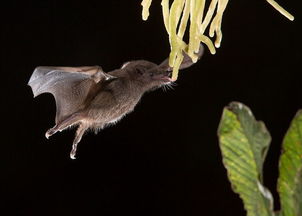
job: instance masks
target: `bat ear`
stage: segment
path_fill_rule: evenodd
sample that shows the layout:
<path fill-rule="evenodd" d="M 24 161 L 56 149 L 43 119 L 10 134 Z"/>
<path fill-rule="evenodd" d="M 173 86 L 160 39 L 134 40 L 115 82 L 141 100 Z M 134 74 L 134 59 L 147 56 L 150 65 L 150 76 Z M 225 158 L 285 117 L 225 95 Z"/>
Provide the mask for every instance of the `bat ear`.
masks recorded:
<path fill-rule="evenodd" d="M 179 69 L 181 70 L 189 67 L 193 65 L 194 63 L 191 58 L 192 57 L 189 57 L 184 51 L 183 53 L 184 57 Z M 168 58 L 162 62 L 162 63 L 158 66 L 162 69 L 166 71 L 172 71 L 172 69 L 169 65 L 169 58 Z M 204 48 L 202 44 L 200 44 L 200 48 L 198 53 L 196 53 L 197 57 L 198 57 L 198 61 L 200 59 L 204 52 Z"/>
<path fill-rule="evenodd" d="M 121 69 L 125 68 L 130 62 L 130 61 L 126 62 L 121 66 Z"/>

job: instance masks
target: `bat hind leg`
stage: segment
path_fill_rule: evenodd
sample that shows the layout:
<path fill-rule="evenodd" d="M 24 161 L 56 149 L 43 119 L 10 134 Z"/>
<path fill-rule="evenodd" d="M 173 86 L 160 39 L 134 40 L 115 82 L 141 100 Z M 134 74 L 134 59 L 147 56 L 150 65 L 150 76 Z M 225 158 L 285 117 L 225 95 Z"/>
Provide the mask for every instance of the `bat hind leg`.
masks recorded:
<path fill-rule="evenodd" d="M 64 120 L 57 124 L 52 128 L 51 128 L 45 133 L 45 137 L 48 139 L 51 136 L 59 131 L 59 132 L 71 126 L 80 123 L 78 122 L 84 118 L 84 117 L 78 113 L 75 113 L 68 117 Z"/>
<path fill-rule="evenodd" d="M 75 157 L 77 149 L 77 146 L 85 132 L 88 128 L 88 126 L 83 123 L 80 123 L 80 124 L 76 132 L 76 135 L 73 142 L 72 149 L 70 153 L 70 158 L 72 159 L 76 159 Z"/>

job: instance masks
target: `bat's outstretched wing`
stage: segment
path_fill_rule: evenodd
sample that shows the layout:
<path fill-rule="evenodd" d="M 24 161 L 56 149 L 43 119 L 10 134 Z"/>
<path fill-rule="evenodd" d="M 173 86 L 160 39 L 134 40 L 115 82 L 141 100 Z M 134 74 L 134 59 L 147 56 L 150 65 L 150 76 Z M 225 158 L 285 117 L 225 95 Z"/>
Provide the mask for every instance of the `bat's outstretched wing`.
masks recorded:
<path fill-rule="evenodd" d="M 48 92 L 53 94 L 55 98 L 56 102 L 56 123 L 61 121 L 68 116 L 79 110 L 85 101 L 90 92 L 98 85 L 103 81 L 113 78 L 112 76 L 108 74 L 103 72 L 99 66 L 94 66 L 90 67 L 37 67 L 34 71 L 28 83 L 29 86 L 31 86 L 34 96 L 35 97 L 43 93 Z"/>

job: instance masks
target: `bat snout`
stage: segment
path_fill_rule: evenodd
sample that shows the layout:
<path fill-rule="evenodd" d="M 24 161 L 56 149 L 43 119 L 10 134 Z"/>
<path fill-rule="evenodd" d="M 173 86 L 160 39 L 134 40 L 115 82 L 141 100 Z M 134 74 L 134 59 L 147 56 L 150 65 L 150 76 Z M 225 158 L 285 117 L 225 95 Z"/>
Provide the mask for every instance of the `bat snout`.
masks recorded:
<path fill-rule="evenodd" d="M 172 73 L 170 72 L 163 72 L 165 73 L 160 73 L 155 76 L 154 78 L 157 80 L 163 81 L 165 83 L 173 82 L 172 78 L 171 77 Z"/>

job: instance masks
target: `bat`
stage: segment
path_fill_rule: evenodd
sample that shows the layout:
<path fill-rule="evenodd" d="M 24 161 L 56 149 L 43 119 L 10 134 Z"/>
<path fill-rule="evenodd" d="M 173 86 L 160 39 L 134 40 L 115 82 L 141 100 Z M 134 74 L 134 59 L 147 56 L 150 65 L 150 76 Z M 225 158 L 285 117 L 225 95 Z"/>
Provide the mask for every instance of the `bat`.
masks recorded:
<path fill-rule="evenodd" d="M 56 109 L 55 126 L 46 131 L 45 137 L 47 138 L 72 126 L 77 126 L 77 128 L 70 155 L 71 159 L 75 159 L 78 144 L 84 134 L 88 129 L 92 129 L 95 133 L 109 125 L 117 122 L 124 116 L 132 111 L 145 92 L 156 89 L 162 86 L 171 84 L 174 81 L 170 78 L 172 69 L 168 64 L 168 58 L 159 65 L 145 60 L 141 60 L 131 61 L 123 64 L 121 68 L 105 73 L 100 66 L 68 67 L 64 67 L 40 66 L 35 69 L 28 83 L 32 90 L 34 97 L 47 92 L 53 94 L 56 104 Z M 190 67 L 193 63 L 190 57 L 186 55 L 179 69 Z M 203 50 L 202 46 L 197 56 L 201 57 Z"/>

